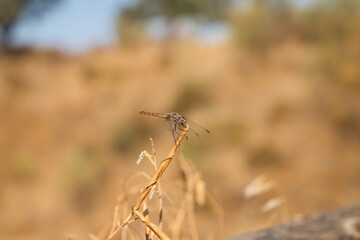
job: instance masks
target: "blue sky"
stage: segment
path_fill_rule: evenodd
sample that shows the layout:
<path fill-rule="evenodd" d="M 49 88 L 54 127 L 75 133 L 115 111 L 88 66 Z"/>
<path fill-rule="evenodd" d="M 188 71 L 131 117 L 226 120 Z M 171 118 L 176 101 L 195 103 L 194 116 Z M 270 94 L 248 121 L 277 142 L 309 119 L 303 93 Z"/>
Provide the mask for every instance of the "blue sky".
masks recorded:
<path fill-rule="evenodd" d="M 20 22 L 14 33 L 14 41 L 16 45 L 27 45 L 34 46 L 38 48 L 54 48 L 66 51 L 72 53 L 80 53 L 85 52 L 93 47 L 109 45 L 115 43 L 117 39 L 115 20 L 118 16 L 119 10 L 135 2 L 135 0 L 63 0 L 60 4 L 55 7 L 38 19 L 28 19 Z M 221 27 L 216 26 L 201 34 L 210 34 L 210 38 L 222 35 L 217 33 L 221 33 Z M 302 3 L 312 1 L 310 0 L 293 0 Z M 222 33 L 226 34 L 226 30 Z"/>
<path fill-rule="evenodd" d="M 39 19 L 28 19 L 19 23 L 18 27 L 14 30 L 14 40 L 16 45 L 29 45 L 41 48 L 56 48 L 71 52 L 83 52 L 95 46 L 101 46 L 110 44 L 116 41 L 116 36 L 115 21 L 120 9 L 130 4 L 131 0 L 63 0 L 61 3 L 53 8 Z"/>

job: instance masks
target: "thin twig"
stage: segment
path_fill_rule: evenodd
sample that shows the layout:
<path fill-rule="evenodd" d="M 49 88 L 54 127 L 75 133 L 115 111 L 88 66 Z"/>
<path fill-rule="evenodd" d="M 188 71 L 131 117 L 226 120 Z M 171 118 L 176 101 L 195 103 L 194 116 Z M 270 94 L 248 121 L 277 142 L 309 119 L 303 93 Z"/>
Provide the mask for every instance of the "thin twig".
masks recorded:
<path fill-rule="evenodd" d="M 188 130 L 188 128 L 185 128 L 181 134 L 177 140 L 176 138 L 176 143 L 174 147 L 172 149 L 170 153 L 160 164 L 158 169 L 152 179 L 148 185 L 143 191 L 140 196 L 134 207 L 134 210 L 139 210 L 140 206 L 144 200 L 148 195 L 150 192 L 152 188 L 158 181 L 158 180 L 162 175 L 170 163 L 177 152 L 179 148 L 180 144 Z"/>
<path fill-rule="evenodd" d="M 146 199 L 143 204 L 143 214 L 146 220 L 149 221 L 150 221 L 149 212 L 147 201 Z M 153 239 L 152 234 L 152 232 L 150 228 L 149 227 L 145 225 L 145 239 L 147 240 L 151 240 Z"/>
<path fill-rule="evenodd" d="M 160 179 L 159 178 L 157 185 L 157 193 L 159 201 L 159 228 L 162 229 L 163 221 L 163 199 L 162 188 L 160 183 Z M 149 138 L 151 143 L 153 155 L 153 160 L 155 163 L 155 170 L 157 171 L 158 168 L 157 167 L 156 154 L 154 142 L 151 136 Z"/>
<path fill-rule="evenodd" d="M 154 142 L 151 136 L 150 135 L 149 139 L 151 143 L 153 155 L 153 159 L 156 164 L 157 164 L 156 161 L 156 153 L 155 149 Z"/>
<path fill-rule="evenodd" d="M 113 238 L 116 234 L 119 231 L 123 228 L 129 223 L 131 219 L 134 214 L 135 213 L 131 212 L 123 223 L 111 233 L 107 239 L 109 240 Z"/>
<path fill-rule="evenodd" d="M 199 239 L 197 230 L 195 217 L 194 210 L 194 201 L 195 183 L 194 174 L 188 162 L 185 161 L 184 157 L 180 157 L 178 162 L 185 178 L 184 179 L 186 188 L 185 199 L 186 210 L 188 223 L 191 236 L 191 239 L 195 240 Z"/>
<path fill-rule="evenodd" d="M 218 216 L 219 228 L 219 232 L 220 238 L 224 238 L 225 236 L 225 225 L 224 214 L 224 210 L 222 206 L 213 194 L 208 190 L 206 191 L 208 198 L 209 202 L 213 209 L 216 213 Z"/>
<path fill-rule="evenodd" d="M 162 240 L 170 240 L 170 238 L 162 231 L 160 229 L 156 224 L 152 223 L 145 218 L 138 210 L 133 209 L 134 214 L 135 214 L 139 217 L 143 224 L 144 224 L 148 227 Z"/>
<path fill-rule="evenodd" d="M 180 237 L 180 231 L 181 227 L 183 224 L 186 214 L 186 210 L 187 200 L 185 199 L 184 198 L 180 206 L 179 211 L 178 211 L 174 222 L 171 226 L 173 227 L 171 229 L 172 233 L 172 237 L 174 240 L 178 240 Z"/>
<path fill-rule="evenodd" d="M 115 230 L 118 219 L 119 204 L 118 206 L 118 203 L 115 207 L 114 211 L 114 215 L 113 220 L 112 227 L 109 233 L 110 234 Z"/>

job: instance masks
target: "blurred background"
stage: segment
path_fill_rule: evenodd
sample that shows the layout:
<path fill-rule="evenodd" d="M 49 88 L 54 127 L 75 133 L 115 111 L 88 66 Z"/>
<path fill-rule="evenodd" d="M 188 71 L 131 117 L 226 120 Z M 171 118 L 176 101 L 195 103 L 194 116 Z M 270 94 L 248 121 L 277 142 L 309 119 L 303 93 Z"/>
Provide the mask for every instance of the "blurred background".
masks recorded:
<path fill-rule="evenodd" d="M 0 239 L 89 239 L 88 233 L 98 233 L 111 218 L 118 194 L 123 193 L 124 181 L 137 172 L 153 173 L 153 167 L 145 162 L 137 166 L 135 162 L 143 149 L 151 152 L 150 135 L 154 138 L 158 161 L 167 156 L 174 141 L 163 120 L 139 115 L 140 110 L 160 112 L 179 111 L 212 132 L 211 137 L 187 142 L 182 145 L 183 156 L 196 167 L 223 216 L 224 230 L 219 230 L 218 216 L 208 202 L 195 206 L 199 239 L 217 239 L 275 225 L 304 215 L 351 205 L 360 200 L 360 2 L 356 0 L 236 0 L 230 1 L 210 0 L 140 0 L 136 1 L 124 0 L 0 0 Z M 176 159 L 164 175 L 164 191 L 171 195 L 179 175 Z M 130 184 L 140 191 L 148 181 L 140 176 Z M 171 209 L 181 198 L 165 200 L 165 208 Z M 245 194 L 247 187 L 255 178 L 258 187 Z M 170 211 L 164 215 L 164 223 L 171 222 Z M 142 232 L 134 229 L 135 236 L 143 237 Z"/>

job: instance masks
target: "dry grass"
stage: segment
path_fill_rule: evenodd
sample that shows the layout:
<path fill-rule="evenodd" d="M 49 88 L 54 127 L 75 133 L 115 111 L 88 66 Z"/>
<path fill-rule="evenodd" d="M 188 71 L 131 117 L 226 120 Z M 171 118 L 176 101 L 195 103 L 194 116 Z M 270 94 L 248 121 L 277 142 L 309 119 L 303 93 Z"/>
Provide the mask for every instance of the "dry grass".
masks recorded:
<path fill-rule="evenodd" d="M 171 239 L 161 230 L 160 226 L 155 225 L 154 223 L 150 222 L 148 206 L 147 202 L 147 198 L 149 194 L 157 189 L 161 197 L 161 189 L 159 186 L 159 180 L 162 175 L 171 162 L 175 155 L 178 151 L 181 142 L 185 136 L 188 131 L 188 128 L 185 128 L 177 139 L 175 145 L 169 154 L 160 164 L 150 182 L 146 187 L 141 193 L 135 205 L 132 206 L 130 214 L 123 220 L 120 226 L 117 226 L 119 222 L 118 211 L 119 206 L 118 205 L 115 207 L 112 227 L 106 239 L 110 240 L 114 238 L 116 234 L 130 223 L 135 220 L 140 219 L 145 226 L 145 239 L 153 239 L 152 233 L 156 234 L 160 239 Z M 156 163 L 154 159 L 146 153 L 151 162 L 156 166 Z M 151 139 L 153 151 L 155 157 L 155 150 L 152 139 Z M 160 207 L 160 224 L 161 222 L 161 214 L 162 209 Z M 143 209 L 142 213 L 140 210 L 141 206 Z M 162 205 L 161 201 L 159 205 Z"/>
<path fill-rule="evenodd" d="M 211 139 L 194 143 L 182 144 L 183 155 L 195 162 L 190 165 L 194 176 L 185 175 L 181 167 L 169 167 L 161 178 L 162 208 L 159 199 L 148 201 L 149 219 L 173 239 L 173 230 L 169 227 L 180 221 L 180 227 L 175 228 L 181 238 L 198 235 L 199 239 L 215 239 L 270 226 L 298 215 L 323 211 L 352 204 L 359 199 L 360 190 L 358 141 L 345 135 L 338 135 L 328 119 L 318 109 L 318 88 L 324 83 L 311 74 L 314 51 L 298 43 L 289 42 L 271 52 L 267 66 L 249 60 L 245 53 L 236 51 L 228 45 L 212 47 L 185 43 L 174 46 L 171 62 L 166 66 L 161 65 L 161 46 L 143 46 L 138 49 L 113 49 L 96 52 L 80 58 L 56 58 L 38 54 L 0 58 L 0 102 L 2 117 L 0 127 L 0 153 L 2 158 L 0 170 L 0 239 L 63 239 L 64 234 L 76 240 L 88 239 L 88 232 L 106 225 L 97 237 L 104 240 L 117 227 L 112 218 L 106 223 L 112 213 L 123 223 L 139 196 L 138 191 L 146 185 L 154 173 L 154 165 L 142 162 L 142 170 L 134 175 L 134 159 L 144 148 L 144 139 L 151 134 L 156 141 L 158 159 L 165 159 L 167 153 L 162 150 L 171 148 L 173 144 L 163 125 L 152 119 L 139 123 L 134 113 L 141 109 L 168 111 L 177 105 L 187 110 L 183 114 L 212 130 Z M 246 184 L 262 173 L 276 182 L 279 194 L 247 200 L 243 194 Z M 285 197 L 289 214 L 274 222 L 274 213 L 262 213 L 261 208 L 265 202 L 280 195 Z M 120 239 L 144 238 L 144 224 L 138 219 L 127 226 L 115 237 Z M 200 95 L 204 88 L 206 92 L 196 109 L 178 105 L 183 95 Z M 213 194 L 206 190 L 206 203 L 200 206 L 202 186 L 195 181 L 204 181 Z M 114 134 L 132 143 L 113 148 Z M 192 216 L 187 212 L 195 208 L 195 224 L 188 220 Z M 192 189 L 196 189 L 192 198 L 196 203 L 186 200 Z M 261 160 L 255 165 L 251 165 L 251 159 Z M 194 165 L 203 173 L 197 176 Z M 162 212 L 162 222 L 157 220 Z M 270 160 L 277 164 L 265 164 Z M 197 228 L 191 230 L 189 223 Z M 216 228 L 224 224 L 223 230 Z M 197 84 L 187 84 L 191 80 Z M 119 192 L 117 202 L 113 202 Z M 143 206 L 138 210 L 143 213 Z M 254 203 L 259 199 L 261 204 Z"/>
<path fill-rule="evenodd" d="M 188 232 L 188 239 L 199 240 L 199 236 L 198 231 L 195 214 L 195 205 L 203 206 L 207 200 L 218 219 L 218 224 L 220 237 L 224 237 L 224 213 L 220 203 L 215 198 L 207 189 L 201 173 L 181 155 L 177 160 L 184 187 L 184 192 L 183 197 L 180 201 L 178 208 L 173 215 L 173 219 L 169 219 L 164 224 L 163 219 L 163 191 L 160 183 L 160 179 L 178 151 L 182 141 L 189 129 L 185 128 L 177 139 L 175 144 L 167 157 L 158 166 L 156 160 L 156 153 L 153 139 L 150 137 L 152 149 L 152 155 L 145 150 L 140 154 L 137 164 L 141 162 L 143 158 L 147 159 L 155 168 L 155 175 L 151 178 L 146 174 L 140 171 L 136 174 L 144 176 L 148 179 L 151 179 L 147 186 L 143 189 L 135 204 L 129 205 L 128 196 L 132 194 L 127 190 L 118 196 L 118 202 L 115 207 L 110 231 L 106 231 L 110 226 L 108 222 L 97 235 L 90 233 L 89 236 L 92 240 L 110 240 L 114 239 L 121 234 L 121 239 L 127 239 L 129 234 L 128 227 L 130 223 L 140 220 L 143 224 L 145 229 L 144 231 L 146 240 L 153 240 L 155 235 L 160 239 L 173 239 L 176 240 L 183 239 L 182 232 Z M 158 199 L 158 226 L 150 220 L 150 211 L 148 201 L 150 197 L 151 200 L 156 192 Z M 164 232 L 163 225 L 165 224 L 169 225 L 170 234 L 171 238 Z M 126 215 L 123 214 L 129 210 L 130 205 L 130 213 Z M 138 239 L 137 237 L 131 236 L 130 239 Z M 127 179 L 125 185 L 131 180 Z M 136 178 L 136 175 L 131 176 Z"/>

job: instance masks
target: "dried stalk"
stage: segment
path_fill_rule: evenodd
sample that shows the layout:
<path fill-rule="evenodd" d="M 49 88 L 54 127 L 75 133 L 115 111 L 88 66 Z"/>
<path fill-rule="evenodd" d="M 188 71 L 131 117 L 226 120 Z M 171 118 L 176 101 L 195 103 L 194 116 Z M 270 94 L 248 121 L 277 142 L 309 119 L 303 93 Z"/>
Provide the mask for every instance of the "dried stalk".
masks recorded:
<path fill-rule="evenodd" d="M 140 219 L 144 225 L 152 230 L 160 239 L 165 240 L 170 240 L 170 238 L 162 231 L 160 229 L 157 225 L 149 221 L 141 214 L 139 210 L 134 210 L 133 208 L 133 211 Z"/>
<path fill-rule="evenodd" d="M 173 233 L 173 239 L 180 239 L 180 229 L 185 219 L 185 216 L 187 216 L 187 222 L 189 226 L 190 234 L 190 238 L 194 240 L 198 240 L 199 239 L 197 230 L 195 217 L 194 210 L 194 195 L 196 182 L 195 174 L 192 170 L 190 166 L 182 156 L 178 162 L 182 173 L 184 177 L 185 189 L 185 197 L 182 203 L 182 207 L 178 213 L 177 220 L 176 224 L 174 224 Z"/>
<path fill-rule="evenodd" d="M 185 128 L 177 140 L 175 145 L 172 149 L 170 153 L 167 158 L 164 159 L 160 164 L 158 169 L 152 179 L 148 185 L 143 191 L 140 196 L 137 202 L 133 208 L 135 210 L 139 210 L 140 206 L 144 200 L 148 195 L 153 187 L 157 184 L 158 180 L 162 175 L 179 149 L 180 144 L 188 130 L 188 128 Z"/>
<path fill-rule="evenodd" d="M 143 204 L 143 214 L 146 220 L 149 221 L 150 221 L 149 212 L 147 201 L 146 199 Z M 148 240 L 152 240 L 153 238 L 153 234 L 151 230 L 148 226 L 145 225 L 145 239 Z"/>
<path fill-rule="evenodd" d="M 119 207 L 118 204 L 115 206 L 114 213 L 113 221 L 112 226 L 112 227 L 110 231 L 110 235 L 115 229 L 117 224 L 118 218 Z"/>
<path fill-rule="evenodd" d="M 208 196 L 208 200 L 213 209 L 214 212 L 218 215 L 218 219 L 219 231 L 220 238 L 224 238 L 225 236 L 225 223 L 224 210 L 222 206 L 213 194 L 208 190 L 206 190 L 207 196 Z"/>
<path fill-rule="evenodd" d="M 159 178 L 157 185 L 157 193 L 159 200 L 159 228 L 162 229 L 163 221 L 163 199 L 162 188 L 160 183 L 160 179 Z M 151 143 L 153 155 L 153 160 L 155 164 L 155 171 L 157 171 L 158 170 L 156 157 L 156 153 L 155 149 L 154 142 L 151 136 L 149 138 Z"/>
<path fill-rule="evenodd" d="M 128 224 L 131 220 L 134 215 L 135 215 L 149 228 L 161 239 L 165 239 L 166 240 L 170 239 L 158 226 L 152 223 L 145 218 L 139 211 L 140 207 L 148 196 L 155 185 L 158 183 L 159 179 L 169 165 L 179 148 L 181 142 L 190 128 L 186 127 L 182 132 L 178 139 L 176 139 L 175 145 L 172 149 L 167 158 L 166 158 L 160 163 L 159 167 L 147 187 L 143 190 L 136 203 L 132 208 L 132 210 L 121 226 L 117 228 L 108 236 L 107 240 L 112 239 L 116 234 L 118 232 Z"/>

